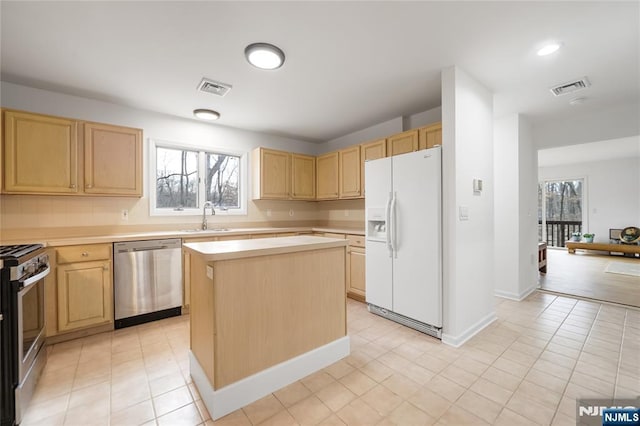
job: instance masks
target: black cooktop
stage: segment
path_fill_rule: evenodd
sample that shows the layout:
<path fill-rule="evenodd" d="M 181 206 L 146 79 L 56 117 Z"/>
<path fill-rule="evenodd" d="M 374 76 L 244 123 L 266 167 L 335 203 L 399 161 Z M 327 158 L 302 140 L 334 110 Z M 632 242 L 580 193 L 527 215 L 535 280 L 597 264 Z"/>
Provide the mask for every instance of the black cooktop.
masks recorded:
<path fill-rule="evenodd" d="M 22 257 L 32 252 L 43 248 L 43 244 L 24 244 L 22 245 L 12 245 L 0 246 L 0 259 L 17 259 Z"/>

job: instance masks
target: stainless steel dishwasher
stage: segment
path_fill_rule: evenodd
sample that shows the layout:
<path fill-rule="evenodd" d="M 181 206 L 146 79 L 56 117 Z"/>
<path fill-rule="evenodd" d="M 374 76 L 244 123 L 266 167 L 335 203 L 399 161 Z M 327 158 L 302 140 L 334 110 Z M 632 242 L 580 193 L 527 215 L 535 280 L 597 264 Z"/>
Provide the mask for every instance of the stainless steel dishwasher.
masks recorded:
<path fill-rule="evenodd" d="M 163 239 L 114 243 L 114 288 L 115 328 L 121 328 L 169 317 L 180 315 L 183 300 L 181 239 Z"/>

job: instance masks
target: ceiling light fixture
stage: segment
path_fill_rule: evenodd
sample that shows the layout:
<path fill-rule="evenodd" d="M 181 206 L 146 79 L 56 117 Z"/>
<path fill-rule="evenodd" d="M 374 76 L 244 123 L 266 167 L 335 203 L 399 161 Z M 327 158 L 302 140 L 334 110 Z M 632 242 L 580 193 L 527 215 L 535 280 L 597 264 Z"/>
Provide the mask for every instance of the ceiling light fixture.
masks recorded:
<path fill-rule="evenodd" d="M 537 53 L 538 56 L 546 56 L 551 54 L 555 52 L 561 47 L 561 43 L 549 43 L 538 50 Z"/>
<path fill-rule="evenodd" d="M 208 109 L 195 109 L 193 112 L 194 116 L 200 119 L 214 121 L 212 120 L 216 120 L 220 118 L 220 114 L 216 111 Z"/>
<path fill-rule="evenodd" d="M 249 63 L 258 68 L 268 70 L 273 70 L 281 67 L 285 60 L 284 52 L 279 48 L 271 44 L 265 43 L 254 43 L 249 45 L 245 49 L 245 56 Z"/>

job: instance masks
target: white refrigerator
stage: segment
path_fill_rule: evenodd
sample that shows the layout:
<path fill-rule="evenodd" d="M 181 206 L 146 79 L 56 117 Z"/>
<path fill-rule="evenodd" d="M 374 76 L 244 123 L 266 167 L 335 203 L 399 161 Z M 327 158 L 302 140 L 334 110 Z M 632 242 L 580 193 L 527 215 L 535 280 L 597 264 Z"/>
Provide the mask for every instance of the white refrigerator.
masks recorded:
<path fill-rule="evenodd" d="M 441 146 L 430 149 L 365 162 L 366 260 L 366 301 L 370 311 L 428 334 L 441 338 L 442 322 L 442 224 Z"/>

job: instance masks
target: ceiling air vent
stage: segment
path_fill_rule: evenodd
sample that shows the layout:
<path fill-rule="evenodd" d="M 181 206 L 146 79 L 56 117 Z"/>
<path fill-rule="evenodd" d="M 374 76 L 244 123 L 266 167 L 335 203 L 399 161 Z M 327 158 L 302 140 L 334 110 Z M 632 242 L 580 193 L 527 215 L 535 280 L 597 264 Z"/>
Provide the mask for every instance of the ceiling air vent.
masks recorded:
<path fill-rule="evenodd" d="M 203 78 L 198 87 L 199 91 L 213 94 L 222 97 L 226 95 L 231 89 L 232 85 L 212 80 L 205 78 Z"/>
<path fill-rule="evenodd" d="M 552 88 L 549 90 L 556 96 L 560 96 L 566 94 L 575 92 L 590 87 L 591 84 L 586 76 L 581 79 L 565 83 Z"/>

